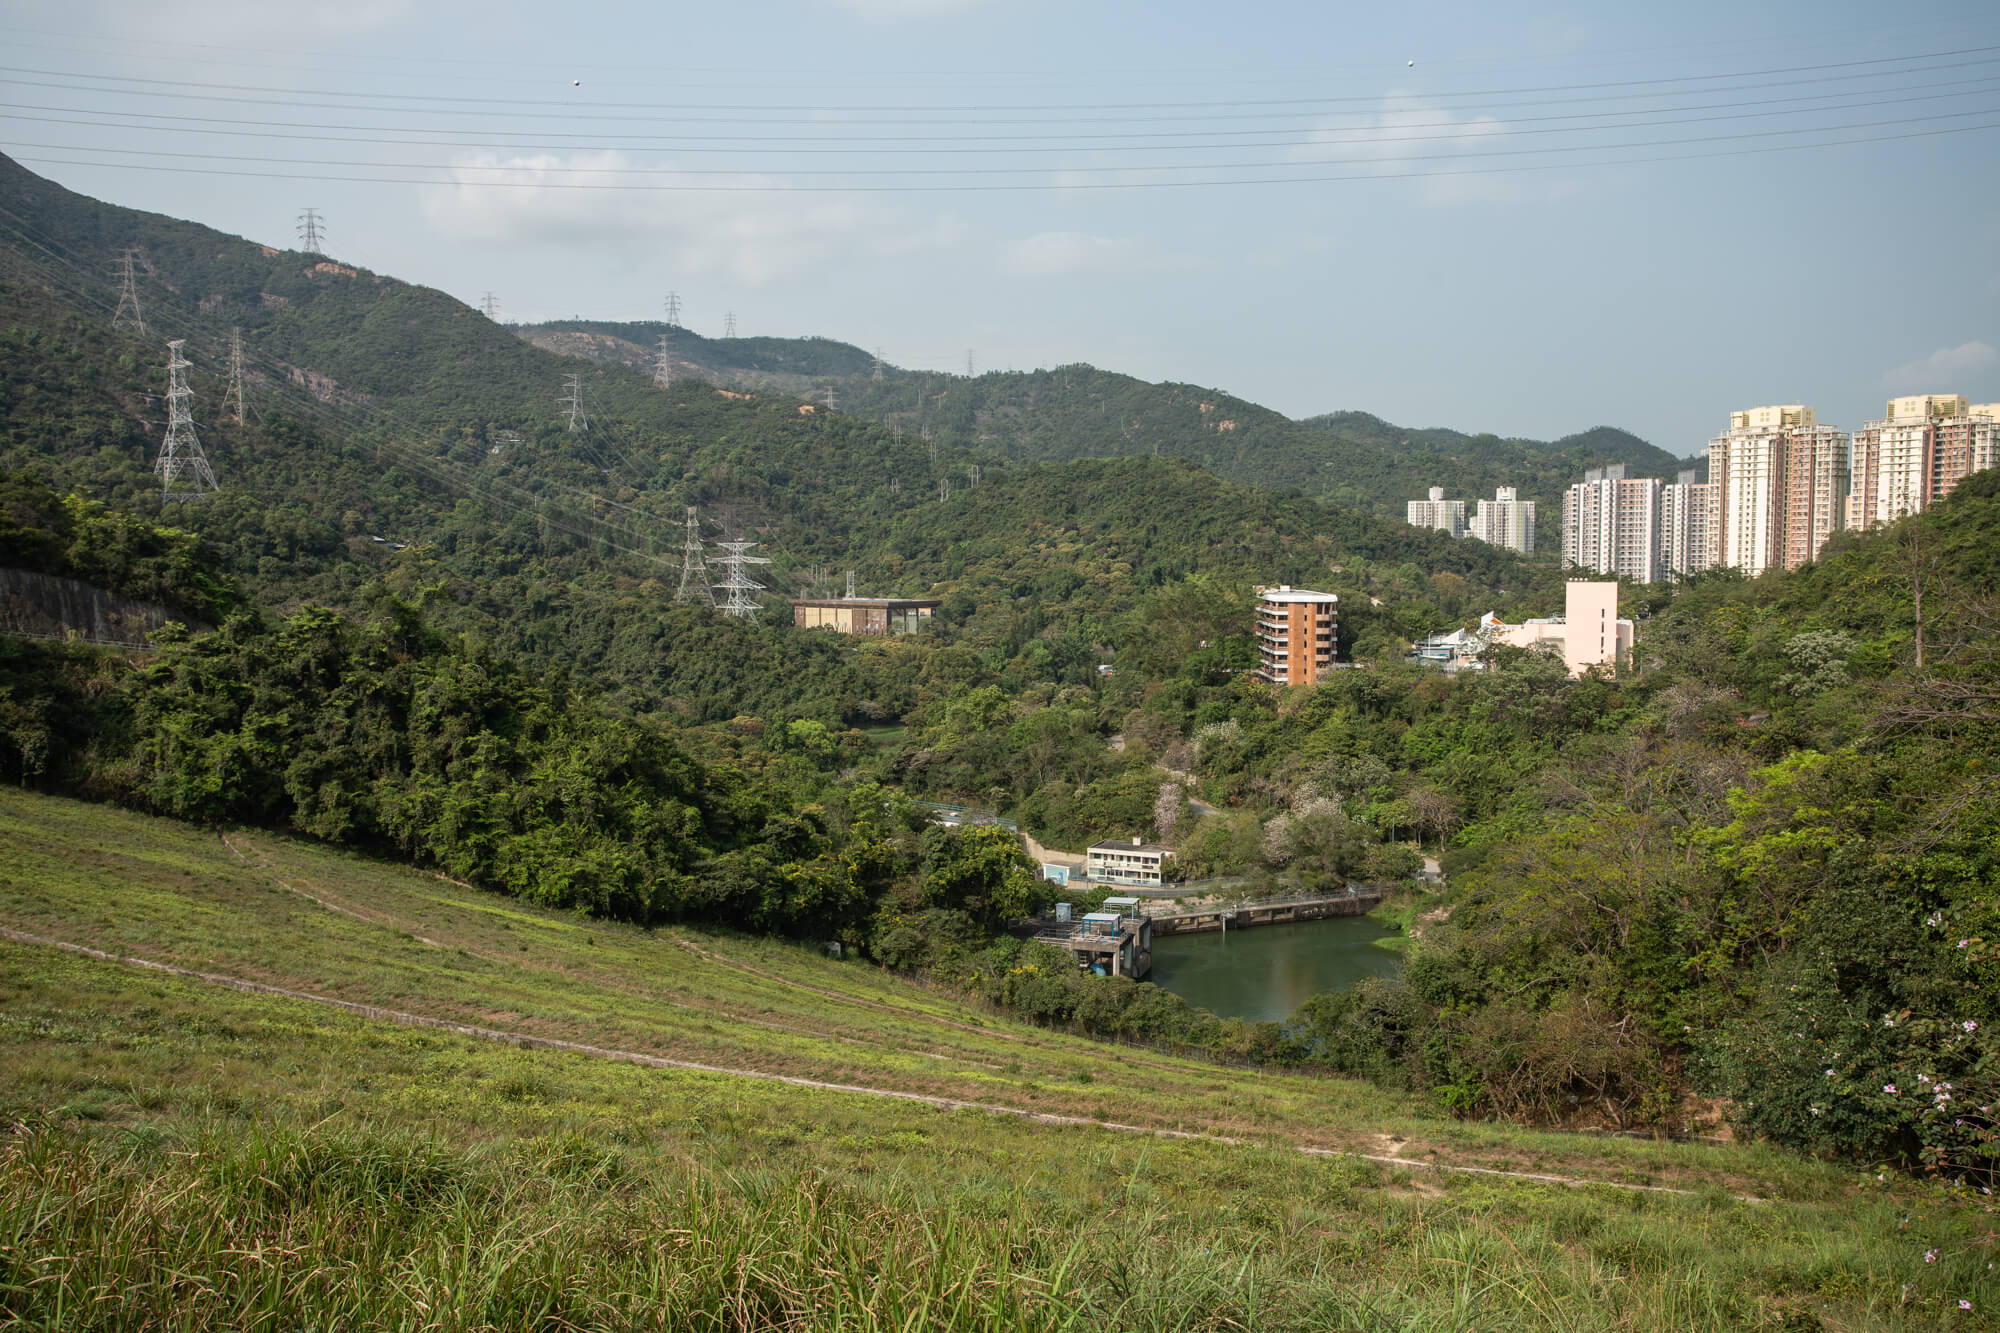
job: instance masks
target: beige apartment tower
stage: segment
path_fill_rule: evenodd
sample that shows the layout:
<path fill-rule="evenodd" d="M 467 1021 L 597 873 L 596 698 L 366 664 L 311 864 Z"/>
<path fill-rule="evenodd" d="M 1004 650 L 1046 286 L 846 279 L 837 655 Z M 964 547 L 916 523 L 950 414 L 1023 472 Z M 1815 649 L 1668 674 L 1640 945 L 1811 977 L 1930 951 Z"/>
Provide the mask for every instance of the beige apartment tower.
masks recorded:
<path fill-rule="evenodd" d="M 1336 661 L 1338 625 L 1338 596 L 1331 594 L 1286 586 L 1262 589 L 1256 611 L 1256 630 L 1260 654 L 1259 678 L 1277 685 L 1308 685 L 1316 683 Z"/>
<path fill-rule="evenodd" d="M 1849 439 L 1845 432 L 1818 423 L 1813 408 L 1795 404 L 1754 408 L 1731 414 L 1729 429 L 1708 443 L 1711 519 L 1709 535 L 1714 564 L 1737 568 L 1753 578 L 1772 568 L 1792 569 L 1816 557 L 1828 536 L 1839 527 L 1849 488 Z"/>
<path fill-rule="evenodd" d="M 1522 554 L 1532 554 L 1534 549 L 1536 514 L 1536 502 L 1519 500 L 1516 487 L 1498 487 L 1493 501 L 1479 500 L 1477 511 L 1466 525 L 1465 535 Z"/>
<path fill-rule="evenodd" d="M 1625 465 L 1617 464 L 1586 471 L 1584 480 L 1567 488 L 1564 500 L 1563 556 L 1565 565 L 1642 582 L 1657 582 L 1658 572 L 1661 483 L 1653 478 L 1627 478 Z"/>
<path fill-rule="evenodd" d="M 1865 423 L 1853 436 L 1851 484 L 1846 510 L 1846 527 L 1857 530 L 1882 525 L 1921 511 L 1949 495 L 1967 475 L 2000 465 L 2000 404 L 1969 404 L 1963 395 L 1927 394 L 1890 399 L 1882 419 Z"/>

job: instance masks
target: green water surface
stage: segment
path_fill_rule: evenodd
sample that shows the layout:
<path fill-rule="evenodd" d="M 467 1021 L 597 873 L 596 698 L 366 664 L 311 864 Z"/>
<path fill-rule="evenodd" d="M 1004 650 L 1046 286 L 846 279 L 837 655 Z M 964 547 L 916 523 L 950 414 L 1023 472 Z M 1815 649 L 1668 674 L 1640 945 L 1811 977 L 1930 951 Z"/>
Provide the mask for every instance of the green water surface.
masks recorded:
<path fill-rule="evenodd" d="M 1209 933 L 1154 937 L 1152 971 L 1146 979 L 1224 1017 L 1239 1017 L 1251 1021 L 1284 1020 L 1306 999 L 1317 992 L 1341 989 L 1367 977 L 1392 974 L 1400 964 L 1397 955 L 1371 942 L 1394 932 L 1387 924 L 1364 917 L 1344 917 L 1318 921 L 1230 930 L 1225 934 Z"/>

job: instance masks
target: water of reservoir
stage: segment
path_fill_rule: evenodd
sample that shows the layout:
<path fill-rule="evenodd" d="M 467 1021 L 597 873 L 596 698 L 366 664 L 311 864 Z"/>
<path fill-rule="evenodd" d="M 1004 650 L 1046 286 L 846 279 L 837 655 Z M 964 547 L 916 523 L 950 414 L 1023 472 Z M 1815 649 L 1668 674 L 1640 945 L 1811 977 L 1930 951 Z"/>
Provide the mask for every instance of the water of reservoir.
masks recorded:
<path fill-rule="evenodd" d="M 1371 942 L 1393 932 L 1387 924 L 1363 916 L 1248 928 L 1219 933 L 1154 936 L 1151 974 L 1146 979 L 1224 1017 L 1239 1017 L 1249 1021 L 1283 1020 L 1314 993 L 1341 989 L 1365 978 L 1393 973 L 1400 963 L 1398 955 Z"/>

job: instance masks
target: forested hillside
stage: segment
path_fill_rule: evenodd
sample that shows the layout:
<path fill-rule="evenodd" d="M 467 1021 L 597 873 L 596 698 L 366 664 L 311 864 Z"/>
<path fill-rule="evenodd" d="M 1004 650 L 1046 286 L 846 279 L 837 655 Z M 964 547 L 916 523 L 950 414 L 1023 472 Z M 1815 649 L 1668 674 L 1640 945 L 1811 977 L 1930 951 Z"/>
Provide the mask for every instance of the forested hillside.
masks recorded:
<path fill-rule="evenodd" d="M 639 708 L 706 722 L 745 713 L 809 714 L 833 722 L 896 715 L 908 693 L 870 676 L 824 637 L 791 633 L 778 609 L 758 624 L 720 624 L 706 612 L 675 604 L 685 505 L 700 506 L 706 538 L 734 532 L 762 541 L 774 594 L 814 591 L 854 568 L 864 592 L 952 598 L 956 613 L 939 627 L 1001 664 L 1016 656 L 1021 634 L 1065 633 L 1049 678 L 1080 679 L 1117 639 L 1111 622 L 1161 581 L 1200 571 L 1243 582 L 1314 579 L 1358 590 L 1405 589 L 1437 561 L 1470 577 L 1433 609 L 1462 618 L 1553 576 L 1491 552 L 1444 552 L 1430 534 L 1229 484 L 1194 466 L 1022 470 L 999 458 L 776 397 L 730 395 L 689 379 L 662 391 L 636 369 L 588 366 L 537 349 L 444 295 L 323 260 L 81 198 L 6 162 L 0 170 L 0 295 L 12 317 L 0 342 L 0 461 L 129 511 L 157 507 L 150 464 L 162 431 L 162 338 L 186 337 L 202 439 L 225 483 L 221 493 L 176 509 L 173 522 L 209 540 L 250 597 L 268 607 L 366 605 L 378 586 L 424 602 L 434 624 L 597 679 Z M 1066 516 L 1065 575 L 1044 584 L 1045 555 L 1003 540 L 1033 514 Z M 111 330 L 115 254 L 135 247 L 146 339 Z M 230 329 L 241 329 L 251 415 L 239 427 L 220 409 Z M 555 400 L 567 374 L 580 374 L 585 427 L 574 432 Z M 739 339 L 757 365 L 796 361 L 795 347 Z M 851 363 L 855 349 L 808 340 L 806 349 Z"/>
<path fill-rule="evenodd" d="M 884 363 L 878 380 L 873 358 L 858 347 L 825 339 L 714 339 L 662 324 L 561 321 L 518 328 L 522 338 L 565 355 L 651 367 L 661 335 L 668 336 L 674 366 L 723 386 L 754 387 L 820 402 L 831 386 L 842 409 L 932 440 L 1027 462 L 1122 457 L 1168 457 L 1191 460 L 1225 478 L 1400 517 L 1406 502 L 1441 484 L 1452 498 L 1477 499 L 1506 484 L 1544 505 L 1543 544 L 1555 543 L 1562 490 L 1587 467 L 1623 461 L 1638 475 L 1669 476 L 1682 464 L 1675 456 L 1615 427 L 1598 427 L 1550 442 L 1395 426 L 1362 412 L 1339 412 L 1298 421 L 1213 388 L 1146 381 L 1081 364 L 1027 372 L 992 372 L 975 377 L 907 370 Z"/>

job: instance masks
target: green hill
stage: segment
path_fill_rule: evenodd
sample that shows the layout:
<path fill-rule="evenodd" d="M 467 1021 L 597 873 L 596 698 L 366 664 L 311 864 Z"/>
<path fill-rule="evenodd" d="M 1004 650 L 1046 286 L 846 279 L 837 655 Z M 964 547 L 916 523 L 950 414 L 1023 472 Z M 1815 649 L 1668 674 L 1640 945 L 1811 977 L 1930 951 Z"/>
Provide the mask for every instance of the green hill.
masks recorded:
<path fill-rule="evenodd" d="M 209 541 L 254 601 L 284 610 L 308 601 L 355 609 L 381 588 L 428 599 L 431 622 L 531 661 L 584 672 L 641 708 L 708 722 L 746 713 L 854 720 L 878 715 L 883 691 L 822 636 L 733 623 L 673 603 L 687 505 L 700 506 L 711 537 L 722 528 L 760 540 L 774 594 L 808 592 L 855 568 L 865 593 L 967 595 L 980 602 L 971 645 L 988 654 L 1011 653 L 1007 623 L 1023 593 L 1005 558 L 969 585 L 945 545 L 977 538 L 978 515 L 997 503 L 1017 514 L 1067 492 L 1092 496 L 1099 513 L 1075 510 L 1084 579 L 1036 589 L 1040 626 L 1067 629 L 1090 657 L 1141 592 L 1176 572 L 1213 571 L 1247 582 L 1344 574 L 1355 586 L 1396 584 L 1412 564 L 1440 558 L 1493 598 L 1553 578 L 1553 569 L 1477 552 L 1441 556 L 1427 535 L 1334 508 L 1283 502 L 1181 463 L 1148 480 L 1135 460 L 1120 474 L 1149 497 L 1145 522 L 1091 461 L 1029 475 L 972 431 L 960 445 L 844 412 L 802 414 L 791 396 L 726 394 L 686 379 L 662 391 L 646 373 L 612 362 L 588 366 L 533 346 L 438 291 L 81 197 L 0 160 L 0 297 L 11 318 L 0 340 L 0 461 L 129 511 L 157 510 L 150 463 L 160 435 L 161 339 L 186 337 L 202 438 L 226 485 L 220 494 L 178 509 L 173 520 Z M 741 367 L 858 368 L 858 350 L 819 340 L 698 340 L 688 347 L 730 350 Z M 115 256 L 135 248 L 148 338 L 112 331 Z M 252 413 L 245 426 L 219 418 L 231 329 L 241 329 Z M 570 432 L 556 396 L 574 374 L 589 428 Z M 1246 434 L 1290 429 L 1274 415 L 1227 402 Z M 608 326 L 577 325 L 574 336 L 603 337 Z M 1485 609 L 1450 601 L 1450 615 Z"/>
<path fill-rule="evenodd" d="M 1508 484 L 1545 506 L 1544 536 L 1554 540 L 1561 491 L 1587 467 L 1621 461 L 1640 475 L 1671 476 L 1681 461 L 1628 432 L 1604 425 L 1549 442 L 1396 426 L 1363 412 L 1338 412 L 1296 421 L 1221 391 L 1187 384 L 1154 383 L 1080 364 L 1030 372 L 993 372 L 975 377 L 905 370 L 886 363 L 876 379 L 874 359 L 860 348 L 826 339 L 711 339 L 655 323 L 560 321 L 518 328 L 523 339 L 566 355 L 651 368 L 659 334 L 669 332 L 676 371 L 699 375 L 717 384 L 788 393 L 818 402 L 832 386 L 843 409 L 935 440 L 1023 461 L 1053 462 L 1104 457 L 1171 457 L 1193 461 L 1227 479 L 1400 517 L 1404 504 L 1435 484 L 1468 499 Z"/>
<path fill-rule="evenodd" d="M 0 1022 L 7 1030 L 0 1110 L 13 1128 L 0 1149 L 0 1311 L 35 1328 L 370 1326 L 785 1329 L 1660 1329 L 1823 1326 L 1976 1327 L 1997 1291 L 1974 1220 L 1918 1186 L 1745 1147 L 1592 1139 L 1443 1121 L 1363 1084 L 1220 1068 L 1011 1022 L 864 968 L 780 945 L 683 931 L 648 933 L 500 903 L 441 880 L 250 832 L 199 833 L 170 823 L 16 793 L 0 795 L 8 864 L 0 873 Z"/>

